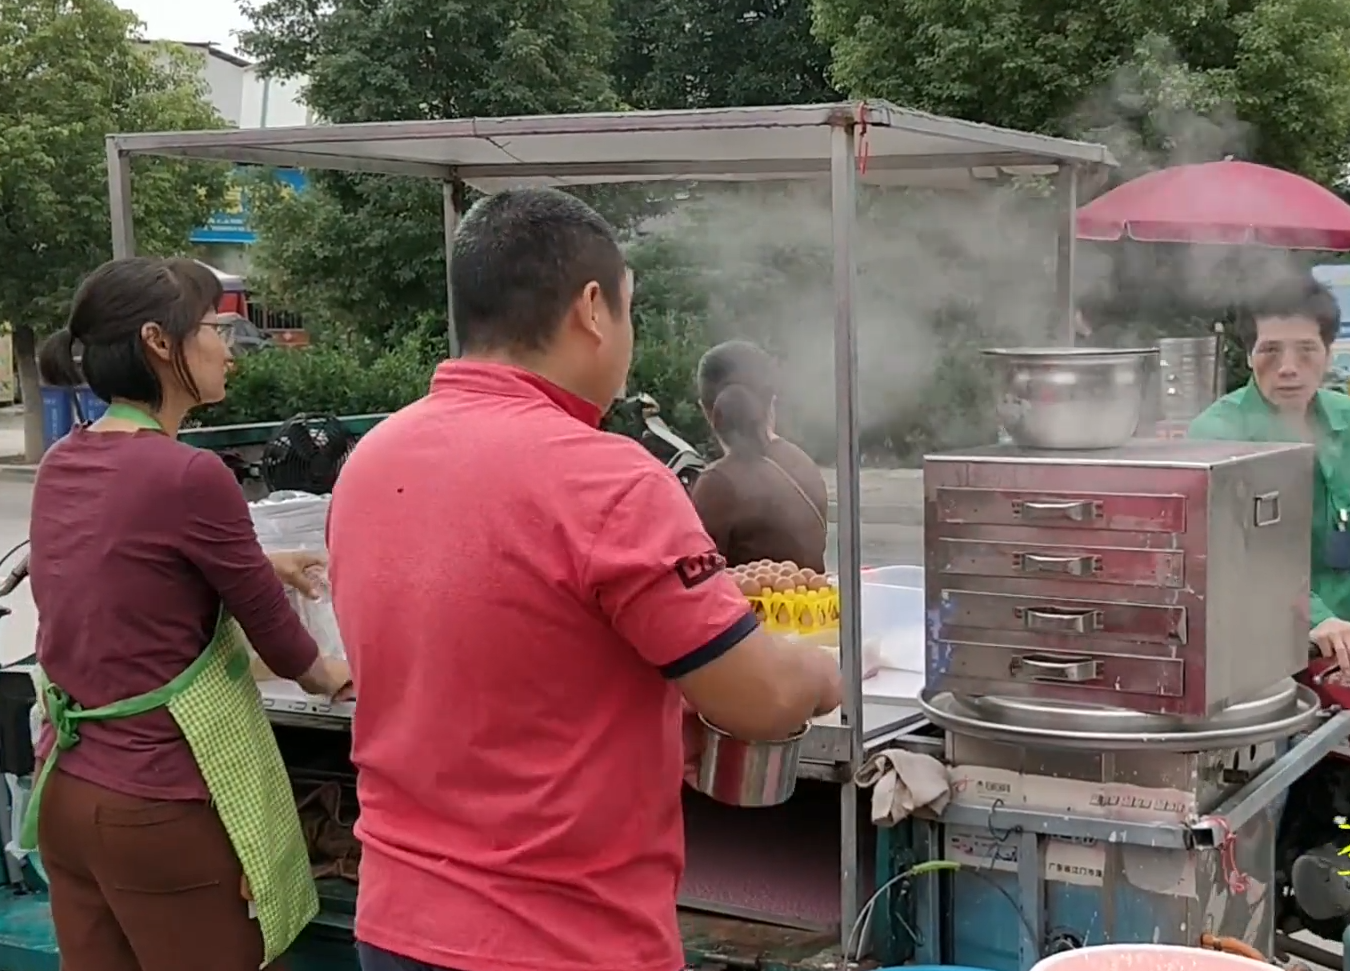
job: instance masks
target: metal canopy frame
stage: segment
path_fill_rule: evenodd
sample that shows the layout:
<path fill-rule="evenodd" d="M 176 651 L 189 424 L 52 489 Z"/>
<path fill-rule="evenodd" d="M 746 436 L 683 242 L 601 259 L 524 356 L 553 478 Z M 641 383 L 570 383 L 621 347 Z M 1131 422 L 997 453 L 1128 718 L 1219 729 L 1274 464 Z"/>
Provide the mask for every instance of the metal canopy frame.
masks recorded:
<path fill-rule="evenodd" d="M 858 916 L 863 891 L 858 826 L 858 792 L 851 779 L 865 756 L 861 667 L 859 460 L 854 245 L 858 183 L 968 189 L 1008 175 L 1055 175 L 1060 216 L 1057 250 L 1057 303 L 1067 343 L 1073 343 L 1075 216 L 1080 176 L 1094 179 L 1116 163 L 1106 147 L 940 117 L 878 101 L 845 104 L 391 122 L 264 129 L 109 135 L 107 145 L 114 256 L 134 255 L 135 237 L 130 205 L 130 156 L 143 155 L 423 177 L 443 182 L 446 244 L 456 229 L 466 185 L 487 192 L 523 185 L 567 186 L 650 181 L 785 181 L 830 178 L 832 218 L 840 592 L 841 596 L 841 655 L 846 689 L 838 728 L 819 729 L 821 758 L 833 762 L 844 782 L 841 789 L 841 939 Z M 913 713 L 897 707 L 897 722 Z"/>

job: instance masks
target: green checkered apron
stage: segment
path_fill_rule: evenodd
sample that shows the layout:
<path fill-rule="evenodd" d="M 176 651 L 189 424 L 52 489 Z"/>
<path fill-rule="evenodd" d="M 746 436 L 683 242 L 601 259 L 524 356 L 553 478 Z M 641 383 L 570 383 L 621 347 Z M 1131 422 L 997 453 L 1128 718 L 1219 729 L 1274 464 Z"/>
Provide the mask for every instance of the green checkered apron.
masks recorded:
<path fill-rule="evenodd" d="M 186 738 L 246 876 L 264 941 L 264 967 L 282 954 L 318 912 L 318 898 L 289 779 L 250 668 L 245 638 L 237 623 L 222 611 L 211 642 L 187 669 L 161 688 L 96 709 L 85 709 L 38 670 L 39 702 L 55 733 L 55 743 L 37 777 L 20 835 L 20 849 L 37 850 L 38 814 L 44 788 L 62 753 L 78 743 L 80 722 L 117 719 L 167 707 Z M 137 420 L 109 409 L 111 415 Z"/>

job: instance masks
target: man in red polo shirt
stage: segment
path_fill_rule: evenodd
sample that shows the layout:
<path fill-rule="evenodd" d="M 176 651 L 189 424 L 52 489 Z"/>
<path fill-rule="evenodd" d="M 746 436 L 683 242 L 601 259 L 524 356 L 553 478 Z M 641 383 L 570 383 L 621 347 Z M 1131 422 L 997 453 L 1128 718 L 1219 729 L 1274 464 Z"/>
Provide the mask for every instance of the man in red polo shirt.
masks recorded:
<path fill-rule="evenodd" d="M 684 963 L 675 910 L 684 852 L 680 796 L 684 759 L 681 730 L 684 703 L 727 731 L 746 738 L 779 738 L 840 703 L 838 666 L 824 651 L 778 643 L 757 625 L 676 478 L 636 442 L 597 430 L 599 420 L 625 383 L 632 353 L 631 278 L 610 226 L 583 202 L 554 190 L 518 190 L 483 199 L 464 217 L 452 247 L 452 308 L 463 358 L 440 365 L 427 397 L 389 418 L 362 439 L 343 470 L 330 507 L 329 542 L 334 602 L 359 697 L 353 728 L 363 848 L 356 925 L 363 971 L 674 971 Z"/>

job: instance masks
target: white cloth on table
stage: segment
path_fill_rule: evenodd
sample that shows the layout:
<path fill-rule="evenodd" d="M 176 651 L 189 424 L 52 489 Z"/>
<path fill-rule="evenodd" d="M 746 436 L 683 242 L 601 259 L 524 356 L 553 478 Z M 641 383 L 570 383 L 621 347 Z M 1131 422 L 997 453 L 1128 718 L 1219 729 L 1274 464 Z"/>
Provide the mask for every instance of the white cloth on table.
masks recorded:
<path fill-rule="evenodd" d="M 873 824 L 879 826 L 893 826 L 919 810 L 926 809 L 935 815 L 941 813 L 950 800 L 950 781 L 947 766 L 931 756 L 899 749 L 886 749 L 871 756 L 859 769 L 854 782 L 861 788 L 872 790 L 871 817 Z"/>

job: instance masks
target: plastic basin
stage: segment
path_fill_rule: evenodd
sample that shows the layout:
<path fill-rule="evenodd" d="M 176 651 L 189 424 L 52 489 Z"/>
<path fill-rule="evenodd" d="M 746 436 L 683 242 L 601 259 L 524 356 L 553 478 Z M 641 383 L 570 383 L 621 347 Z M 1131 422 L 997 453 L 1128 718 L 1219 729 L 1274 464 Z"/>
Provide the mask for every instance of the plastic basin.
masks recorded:
<path fill-rule="evenodd" d="M 1204 948 L 1172 945 L 1137 944 L 1114 944 L 1089 947 L 1064 952 L 1046 958 L 1034 965 L 1032 971 L 1254 971 L 1259 968 L 1269 971 L 1269 965 L 1251 959 Z"/>

